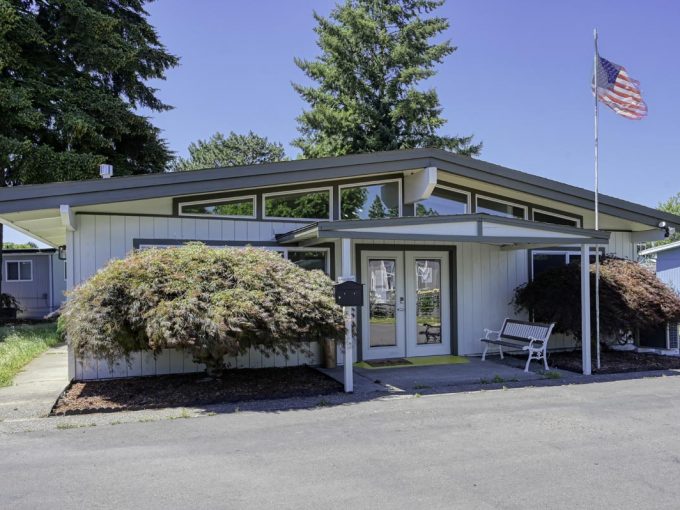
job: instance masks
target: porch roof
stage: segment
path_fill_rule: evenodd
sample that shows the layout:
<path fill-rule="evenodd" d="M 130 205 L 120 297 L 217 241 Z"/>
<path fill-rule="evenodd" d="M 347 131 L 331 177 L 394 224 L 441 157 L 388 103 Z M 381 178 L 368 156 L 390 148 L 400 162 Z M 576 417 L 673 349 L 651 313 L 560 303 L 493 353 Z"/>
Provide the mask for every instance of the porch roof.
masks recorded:
<path fill-rule="evenodd" d="M 481 214 L 463 214 L 420 217 L 408 217 L 317 222 L 276 236 L 277 241 L 283 244 L 295 244 L 310 245 L 322 240 L 349 238 L 357 239 L 408 241 L 474 242 L 498 245 L 505 249 L 520 249 L 530 247 L 563 245 L 608 244 L 610 232 L 592 230 L 520 219 Z"/>

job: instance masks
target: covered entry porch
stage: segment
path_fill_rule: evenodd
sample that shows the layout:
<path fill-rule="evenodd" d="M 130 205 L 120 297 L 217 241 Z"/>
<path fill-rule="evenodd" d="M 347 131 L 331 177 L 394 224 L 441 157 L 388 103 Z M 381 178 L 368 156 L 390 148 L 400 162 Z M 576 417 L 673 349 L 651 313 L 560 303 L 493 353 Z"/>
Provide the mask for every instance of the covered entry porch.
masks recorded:
<path fill-rule="evenodd" d="M 610 233 L 484 214 L 465 215 L 388 218 L 317 223 L 277 236 L 278 243 L 308 246 L 331 242 L 335 244 L 341 274 L 339 281 L 356 280 L 364 285 L 364 306 L 357 310 L 346 309 L 347 335 L 345 341 L 345 359 L 357 361 L 399 357 L 473 353 L 470 346 L 481 337 L 483 328 L 499 326 L 485 321 L 500 320 L 510 313 L 507 306 L 512 288 L 504 288 L 501 296 L 475 288 L 475 281 L 494 279 L 494 264 L 504 264 L 511 253 L 526 261 L 526 250 L 561 246 L 580 247 L 582 256 L 587 260 L 592 246 L 607 245 Z M 583 338 L 583 373 L 590 374 L 590 310 L 589 269 L 586 263 L 581 270 Z M 352 363 L 345 363 L 345 388 L 352 392 Z M 525 266 L 512 285 L 524 283 L 529 277 Z M 484 252 L 496 258 L 484 259 L 475 254 Z M 481 250 L 469 249 L 476 246 Z"/>

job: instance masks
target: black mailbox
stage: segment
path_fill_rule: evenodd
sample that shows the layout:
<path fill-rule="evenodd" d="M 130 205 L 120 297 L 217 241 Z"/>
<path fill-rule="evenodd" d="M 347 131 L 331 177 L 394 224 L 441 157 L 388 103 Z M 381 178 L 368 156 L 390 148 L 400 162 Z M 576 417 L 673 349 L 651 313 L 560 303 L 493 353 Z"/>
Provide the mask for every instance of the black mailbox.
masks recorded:
<path fill-rule="evenodd" d="M 337 304 L 341 306 L 363 306 L 363 284 L 352 281 L 348 281 L 336 284 L 334 288 L 335 292 L 335 299 Z"/>

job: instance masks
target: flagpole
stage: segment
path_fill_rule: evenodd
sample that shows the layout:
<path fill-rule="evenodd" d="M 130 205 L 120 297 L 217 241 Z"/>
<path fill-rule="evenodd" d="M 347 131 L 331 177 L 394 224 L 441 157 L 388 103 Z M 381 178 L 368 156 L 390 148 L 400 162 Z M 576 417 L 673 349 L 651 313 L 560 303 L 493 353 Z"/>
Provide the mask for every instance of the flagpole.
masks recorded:
<path fill-rule="evenodd" d="M 599 230 L 599 146 L 599 109 L 597 92 L 598 78 L 598 38 L 597 29 L 594 29 L 594 79 L 595 83 L 594 106 L 594 172 L 595 176 L 594 197 L 595 230 Z M 600 255 L 599 244 L 596 244 L 595 265 L 595 309 L 596 313 L 595 322 L 596 350 L 596 366 L 598 370 L 601 367 L 600 356 L 600 310 L 599 291 L 600 269 Z M 582 263 L 589 263 L 589 261 L 582 261 Z"/>

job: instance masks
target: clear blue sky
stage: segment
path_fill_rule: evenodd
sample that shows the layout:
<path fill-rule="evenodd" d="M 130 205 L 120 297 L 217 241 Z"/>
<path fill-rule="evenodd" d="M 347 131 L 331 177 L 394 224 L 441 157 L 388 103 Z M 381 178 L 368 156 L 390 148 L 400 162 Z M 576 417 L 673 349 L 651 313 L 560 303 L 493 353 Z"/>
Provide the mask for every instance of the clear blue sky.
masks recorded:
<path fill-rule="evenodd" d="M 438 69 L 438 75 L 425 84 L 437 89 L 448 123 L 442 132 L 472 134 L 485 143 L 481 159 L 591 189 L 593 181 L 593 103 L 590 87 L 593 51 L 592 30 L 596 26 L 600 34 L 600 55 L 627 68 L 630 74 L 640 81 L 650 114 L 643 121 L 629 121 L 602 107 L 600 118 L 601 192 L 652 206 L 680 190 L 680 165 L 678 161 L 680 126 L 680 67 L 677 63 L 680 46 L 680 2 L 673 0 L 632 1 L 574 0 L 562 2 L 539 0 L 450 0 L 438 12 L 452 23 L 447 35 L 458 48 Z M 166 81 L 158 82 L 159 96 L 176 109 L 152 116 L 155 124 L 160 127 L 174 152 L 184 156 L 189 143 L 218 131 L 243 133 L 251 130 L 285 144 L 291 157 L 297 154 L 288 144 L 297 135 L 295 118 L 305 106 L 291 88 L 290 81 L 304 81 L 304 76 L 292 61 L 295 56 L 313 58 L 317 53 L 312 10 L 326 16 L 336 2 L 321 0 L 194 1 L 164 0 L 149 5 L 150 18 L 168 49 L 182 58 L 179 67 L 169 72 Z"/>

